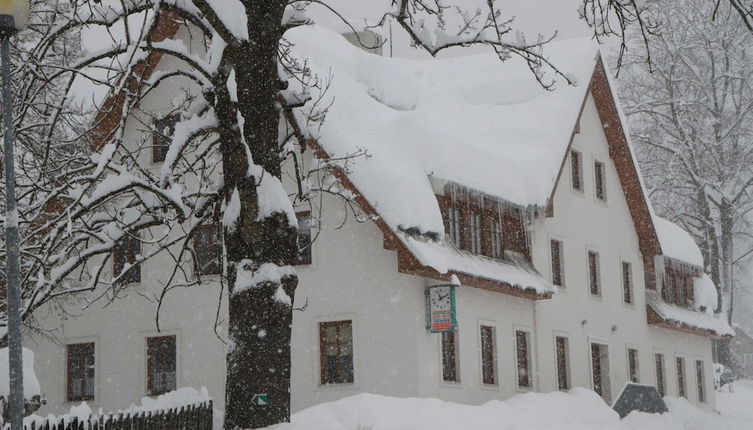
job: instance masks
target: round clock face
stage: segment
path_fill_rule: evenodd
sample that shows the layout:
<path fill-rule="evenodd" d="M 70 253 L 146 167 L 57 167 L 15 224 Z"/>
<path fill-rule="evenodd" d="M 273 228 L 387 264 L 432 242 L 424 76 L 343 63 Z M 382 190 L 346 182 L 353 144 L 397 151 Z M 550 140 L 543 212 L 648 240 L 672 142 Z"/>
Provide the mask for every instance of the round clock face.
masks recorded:
<path fill-rule="evenodd" d="M 448 287 L 436 287 L 431 290 L 431 303 L 434 308 L 440 310 L 451 310 L 451 289 Z"/>

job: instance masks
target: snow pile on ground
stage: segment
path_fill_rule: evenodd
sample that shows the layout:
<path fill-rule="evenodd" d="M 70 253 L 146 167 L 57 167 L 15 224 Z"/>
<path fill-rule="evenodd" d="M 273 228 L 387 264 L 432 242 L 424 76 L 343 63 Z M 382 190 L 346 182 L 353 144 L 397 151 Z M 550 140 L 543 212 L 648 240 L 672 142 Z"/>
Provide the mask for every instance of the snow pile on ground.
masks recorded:
<path fill-rule="evenodd" d="M 34 371 L 34 354 L 30 349 L 22 348 L 23 372 L 23 378 L 24 398 L 28 400 L 33 397 L 41 394 L 40 384 Z M 0 396 L 8 397 L 9 389 L 9 365 L 8 348 L 2 348 L 0 351 Z"/>
<path fill-rule="evenodd" d="M 693 406 L 686 399 L 664 398 L 671 412 L 662 415 L 633 412 L 623 420 L 591 390 L 576 387 L 568 393 L 529 393 L 518 395 L 506 401 L 493 401 L 477 406 L 456 404 L 435 399 L 396 398 L 367 394 L 360 394 L 334 402 L 318 405 L 293 415 L 291 423 L 270 427 L 275 430 L 517 430 L 646 430 L 651 429 L 674 430 L 749 430 L 753 421 L 753 385 L 738 384 L 732 394 L 722 393 L 717 396 L 721 414 L 705 412 Z"/>

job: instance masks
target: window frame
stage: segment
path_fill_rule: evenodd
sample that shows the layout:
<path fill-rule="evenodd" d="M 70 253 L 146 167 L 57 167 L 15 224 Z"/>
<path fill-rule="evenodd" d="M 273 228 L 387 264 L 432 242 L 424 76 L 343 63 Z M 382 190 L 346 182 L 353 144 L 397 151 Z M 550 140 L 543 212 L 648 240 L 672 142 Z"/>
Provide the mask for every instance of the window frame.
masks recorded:
<path fill-rule="evenodd" d="M 595 298 L 602 298 L 602 289 L 600 271 L 600 256 L 599 252 L 589 248 L 587 252 L 588 284 L 590 297 Z M 593 263 L 593 268 L 592 265 L 592 256 L 594 256 Z M 596 288 L 596 292 L 594 292 L 594 287 Z"/>
<path fill-rule="evenodd" d="M 630 306 L 634 306 L 635 304 L 633 266 L 632 262 L 621 260 L 621 273 L 622 295 L 622 300 L 623 304 Z M 627 271 L 625 270 L 627 265 Z"/>
<path fill-rule="evenodd" d="M 469 214 L 469 232 L 470 246 L 468 251 L 479 256 L 483 253 L 482 242 L 483 234 L 482 215 L 478 212 L 472 209 Z"/>
<path fill-rule="evenodd" d="M 687 376 L 685 358 L 679 355 L 675 355 L 676 384 L 677 382 L 677 396 L 682 398 L 688 399 L 687 386 Z"/>
<path fill-rule="evenodd" d="M 606 163 L 598 159 L 594 159 L 594 196 L 597 201 L 601 203 L 607 203 L 607 186 L 606 167 Z"/>
<path fill-rule="evenodd" d="M 696 389 L 698 402 L 704 404 L 708 401 L 706 389 L 705 370 L 705 365 L 704 360 L 696 357 L 694 361 L 695 365 L 696 385 Z"/>
<path fill-rule="evenodd" d="M 514 328 L 515 363 L 516 373 L 516 388 L 519 390 L 531 390 L 535 388 L 533 370 L 532 343 L 531 332 L 529 329 L 521 328 Z M 526 344 L 524 349 L 525 353 L 525 357 L 521 357 L 520 334 L 523 334 Z M 521 369 L 523 363 L 526 371 L 525 377 L 521 373 Z M 525 385 L 521 384 L 523 377 L 526 381 Z"/>
<path fill-rule="evenodd" d="M 560 391 L 567 391 L 572 388 L 570 364 L 569 337 L 564 334 L 555 334 L 554 338 L 555 358 L 555 373 L 557 384 L 557 389 Z M 560 347 L 559 340 L 563 340 L 564 347 L 562 349 L 564 356 L 560 358 Z"/>
<path fill-rule="evenodd" d="M 490 234 L 491 238 L 490 243 L 490 257 L 496 259 L 502 259 L 504 256 L 504 246 L 503 223 L 499 218 L 499 216 L 492 216 L 490 222 Z"/>
<path fill-rule="evenodd" d="M 654 354 L 655 379 L 656 383 L 656 388 L 659 393 L 661 397 L 665 397 L 667 394 L 666 365 L 666 362 L 664 353 L 655 351 Z"/>
<path fill-rule="evenodd" d="M 496 327 L 493 325 L 482 323 L 479 326 L 479 347 L 481 359 L 480 368 L 481 372 L 481 382 L 484 387 L 499 387 L 498 357 L 497 352 L 497 338 Z M 485 346 L 485 330 L 487 330 L 491 344 Z M 491 371 L 491 379 L 487 379 L 487 372 Z M 491 359 L 491 364 L 486 360 L 489 358 Z"/>
<path fill-rule="evenodd" d="M 111 252 L 112 258 L 112 277 L 120 276 L 120 282 L 125 285 L 132 284 L 141 283 L 142 279 L 141 272 L 141 262 L 136 258 L 143 252 L 141 238 L 137 235 L 126 234 L 116 243 Z M 128 270 L 123 274 L 123 270 L 126 264 L 130 264 Z"/>
<path fill-rule="evenodd" d="M 459 384 L 462 382 L 460 370 L 459 344 L 458 331 L 447 331 L 441 333 L 439 337 L 440 343 L 440 377 L 443 384 Z M 452 365 L 450 369 L 447 365 L 449 361 L 445 360 L 450 356 L 450 354 L 445 355 L 445 351 L 451 351 L 451 363 Z"/>
<path fill-rule="evenodd" d="M 223 272 L 223 254 L 222 235 L 217 224 L 204 224 L 196 227 L 192 240 L 192 244 L 196 260 L 195 267 L 198 275 L 202 276 L 207 275 L 221 275 Z M 207 239 L 207 233 L 214 231 L 216 242 L 208 241 L 206 244 L 201 242 L 202 239 Z M 212 256 L 210 250 L 214 246 L 218 247 L 218 253 L 214 262 L 211 262 Z M 205 252 L 211 255 L 204 255 Z"/>
<path fill-rule="evenodd" d="M 572 190 L 580 194 L 584 194 L 583 169 L 583 153 L 576 149 L 571 148 L 569 153 L 570 163 L 570 181 Z"/>
<path fill-rule="evenodd" d="M 640 353 L 637 347 L 632 345 L 628 345 L 626 349 L 627 363 L 627 381 L 639 384 L 641 379 L 640 376 Z"/>
<path fill-rule="evenodd" d="M 450 205 L 448 209 L 448 220 L 449 230 L 448 234 L 450 239 L 451 244 L 455 246 L 457 249 L 461 249 L 462 245 L 462 215 L 461 211 L 458 207 Z"/>
<path fill-rule="evenodd" d="M 181 115 L 176 111 L 158 119 L 156 117 L 153 121 L 151 159 L 152 163 L 161 163 L 165 161 L 170 144 L 169 142 L 166 144 L 159 141 L 171 139 L 174 134 L 176 125 L 181 119 Z M 163 133 L 164 128 L 168 128 L 168 134 Z"/>
<path fill-rule="evenodd" d="M 294 265 L 299 266 L 311 266 L 313 263 L 313 246 L 314 238 L 312 232 L 312 221 L 313 219 L 310 211 L 300 211 L 296 213 L 296 218 L 298 225 L 297 238 L 296 238 L 298 249 Z M 308 237 L 307 243 L 302 245 L 302 239 Z M 302 224 L 307 227 L 305 229 L 301 229 Z"/>
<path fill-rule="evenodd" d="M 550 256 L 551 278 L 552 284 L 561 287 L 566 287 L 565 275 L 564 252 L 564 241 L 550 237 Z M 557 254 L 555 260 L 555 245 L 556 244 Z"/>
<path fill-rule="evenodd" d="M 179 386 L 178 379 L 178 340 L 176 335 L 160 335 L 158 336 L 148 336 L 146 339 L 146 375 L 147 379 L 146 390 L 148 396 L 157 396 L 175 390 Z M 170 389 L 163 388 L 159 390 L 155 389 L 153 378 L 155 371 L 156 360 L 152 348 L 154 344 L 166 341 L 172 342 L 172 364 L 174 375 L 173 382 L 174 386 Z"/>
<path fill-rule="evenodd" d="M 97 385 L 96 356 L 96 346 L 94 341 L 88 342 L 81 342 L 66 344 L 66 400 L 69 402 L 91 401 L 96 398 Z M 73 357 L 75 350 L 83 349 L 87 349 L 91 348 L 91 367 L 93 371 L 92 382 L 92 391 L 90 394 L 85 392 L 86 382 L 87 377 L 83 378 L 84 384 L 81 395 L 77 396 L 73 395 Z M 86 357 L 84 357 L 84 365 L 86 366 Z"/>
<path fill-rule="evenodd" d="M 319 386 L 334 386 L 353 385 L 356 379 L 355 364 L 355 327 L 353 319 L 335 320 L 319 321 L 317 325 L 319 332 Z M 327 342 L 325 330 L 330 327 L 336 327 L 335 341 L 337 350 L 335 377 L 330 379 L 327 373 Z M 350 370 L 349 374 L 341 371 L 347 364 L 342 361 L 343 354 L 340 353 L 343 348 L 341 340 L 340 328 L 346 326 L 350 327 Z M 346 376 L 336 376 L 342 373 Z"/>

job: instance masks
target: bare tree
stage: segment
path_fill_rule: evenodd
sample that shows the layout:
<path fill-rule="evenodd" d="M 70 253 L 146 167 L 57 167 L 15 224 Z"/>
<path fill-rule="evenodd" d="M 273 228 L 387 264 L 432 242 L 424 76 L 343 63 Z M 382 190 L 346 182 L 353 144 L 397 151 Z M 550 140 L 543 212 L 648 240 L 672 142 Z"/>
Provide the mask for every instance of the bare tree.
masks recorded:
<path fill-rule="evenodd" d="M 751 231 L 745 221 L 753 207 L 753 141 L 753 64 L 751 60 L 753 36 L 742 24 L 741 18 L 733 6 L 697 0 L 657 0 L 643 14 L 661 24 L 660 31 L 648 39 L 653 55 L 653 70 L 649 71 L 639 52 L 629 56 L 621 76 L 622 96 L 627 107 L 632 133 L 639 146 L 639 157 L 651 190 L 652 199 L 660 212 L 679 222 L 694 235 L 701 247 L 712 277 L 719 287 L 719 312 L 731 323 L 734 297 L 734 266 L 751 253 L 742 239 Z"/>

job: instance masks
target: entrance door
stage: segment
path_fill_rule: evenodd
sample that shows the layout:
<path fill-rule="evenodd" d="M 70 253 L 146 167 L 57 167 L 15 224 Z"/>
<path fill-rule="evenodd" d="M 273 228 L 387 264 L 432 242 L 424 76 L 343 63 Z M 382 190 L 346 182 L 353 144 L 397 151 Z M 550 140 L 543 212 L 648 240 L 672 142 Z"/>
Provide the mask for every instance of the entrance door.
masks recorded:
<path fill-rule="evenodd" d="M 609 359 L 608 346 L 603 344 L 595 343 L 591 343 L 592 375 L 592 384 L 594 391 L 602 397 L 606 403 L 611 404 L 611 387 L 609 363 Z"/>

